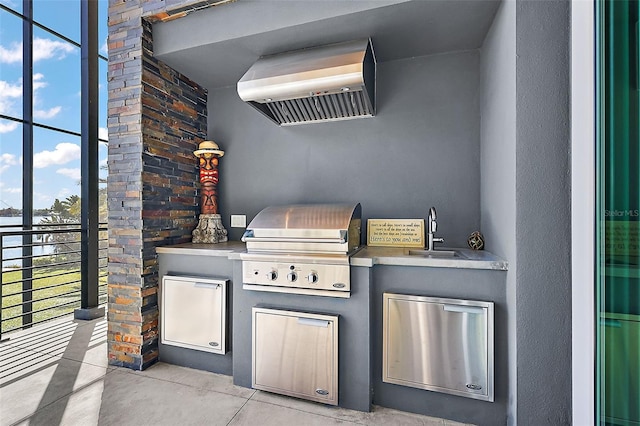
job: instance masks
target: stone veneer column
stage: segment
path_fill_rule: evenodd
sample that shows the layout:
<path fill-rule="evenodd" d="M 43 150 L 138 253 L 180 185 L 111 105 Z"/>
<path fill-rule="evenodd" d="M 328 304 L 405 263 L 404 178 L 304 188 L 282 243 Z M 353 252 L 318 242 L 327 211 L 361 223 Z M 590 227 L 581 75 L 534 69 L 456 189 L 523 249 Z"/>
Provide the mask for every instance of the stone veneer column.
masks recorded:
<path fill-rule="evenodd" d="M 176 0 L 109 0 L 108 128 L 109 132 L 108 162 L 109 166 L 108 189 L 109 226 L 108 277 L 108 364 L 141 370 L 158 360 L 158 284 L 156 246 L 190 241 L 192 229 L 197 226 L 197 163 L 193 153 L 200 141 L 206 139 L 206 90 L 152 57 L 151 19 L 170 8 L 195 2 Z"/>

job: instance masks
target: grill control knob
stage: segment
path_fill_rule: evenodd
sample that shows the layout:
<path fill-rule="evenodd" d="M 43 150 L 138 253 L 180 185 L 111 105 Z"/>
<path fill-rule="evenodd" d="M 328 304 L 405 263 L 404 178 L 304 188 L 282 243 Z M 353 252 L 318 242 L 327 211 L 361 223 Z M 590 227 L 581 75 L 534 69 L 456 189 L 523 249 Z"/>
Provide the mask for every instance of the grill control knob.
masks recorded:
<path fill-rule="evenodd" d="M 290 271 L 292 272 L 288 273 L 287 278 L 289 282 L 293 282 L 297 280 L 297 275 L 294 271 Z"/>
<path fill-rule="evenodd" d="M 318 276 L 316 272 L 311 272 L 307 277 L 309 283 L 314 284 L 318 282 Z"/>
<path fill-rule="evenodd" d="M 266 274 L 267 278 L 272 281 L 274 281 L 277 279 L 278 275 L 276 270 L 272 270 Z"/>

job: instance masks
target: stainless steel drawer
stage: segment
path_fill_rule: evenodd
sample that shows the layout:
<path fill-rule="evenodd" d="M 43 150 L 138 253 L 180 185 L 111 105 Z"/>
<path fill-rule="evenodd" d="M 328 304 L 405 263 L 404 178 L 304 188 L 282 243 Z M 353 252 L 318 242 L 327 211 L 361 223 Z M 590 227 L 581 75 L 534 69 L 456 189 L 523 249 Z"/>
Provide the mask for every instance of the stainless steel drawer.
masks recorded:
<path fill-rule="evenodd" d="M 384 293 L 383 318 L 383 381 L 386 382 L 493 402 L 494 397 L 494 380 L 493 371 L 494 359 L 493 302 L 486 302 Z"/>
<path fill-rule="evenodd" d="M 226 285 L 229 280 L 167 275 L 162 278 L 161 296 L 161 343 L 219 354 L 223 354 L 227 352 L 226 337 Z"/>
<path fill-rule="evenodd" d="M 253 320 L 252 325 L 253 334 L 252 357 L 252 387 L 258 389 L 333 405 L 338 405 L 338 316 L 314 314 L 254 307 L 252 311 Z"/>

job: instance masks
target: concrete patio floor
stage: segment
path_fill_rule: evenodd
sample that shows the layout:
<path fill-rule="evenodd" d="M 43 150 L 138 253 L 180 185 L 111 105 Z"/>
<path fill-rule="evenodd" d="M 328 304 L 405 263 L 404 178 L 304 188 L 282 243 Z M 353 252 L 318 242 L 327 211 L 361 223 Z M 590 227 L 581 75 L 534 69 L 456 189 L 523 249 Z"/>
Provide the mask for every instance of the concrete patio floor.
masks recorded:
<path fill-rule="evenodd" d="M 0 425 L 206 425 L 330 425 L 334 424 L 460 426 L 457 422 L 403 412 L 375 406 L 372 412 L 366 413 L 299 400 L 233 385 L 231 377 L 162 363 L 158 363 L 143 372 L 109 366 L 107 362 L 106 349 L 107 321 L 103 318 L 91 321 L 77 321 L 70 318 L 62 318 L 27 330 L 3 336 L 11 338 L 0 345 Z"/>

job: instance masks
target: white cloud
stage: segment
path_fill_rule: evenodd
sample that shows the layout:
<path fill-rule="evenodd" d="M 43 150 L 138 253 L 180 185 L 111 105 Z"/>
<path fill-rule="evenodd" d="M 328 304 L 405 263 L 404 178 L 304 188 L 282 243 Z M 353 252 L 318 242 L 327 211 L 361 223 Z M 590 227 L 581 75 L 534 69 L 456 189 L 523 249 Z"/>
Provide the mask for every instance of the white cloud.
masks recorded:
<path fill-rule="evenodd" d="M 101 46 L 99 50 L 101 51 L 99 52 L 106 56 L 107 54 L 108 56 L 108 38 L 105 38 L 104 42 Z"/>
<path fill-rule="evenodd" d="M 16 100 L 22 96 L 23 87 L 21 78 L 15 83 L 10 83 L 6 81 L 0 80 L 0 113 L 7 115 L 20 115 L 16 108 Z M 58 115 L 62 109 L 62 106 L 55 106 L 48 109 L 36 108 L 42 104 L 38 91 L 43 88 L 47 87 L 48 83 L 46 82 L 42 73 L 37 73 L 33 75 L 34 106 L 34 118 L 39 119 L 50 119 Z M 18 125 L 17 123 L 6 124 L 0 122 L 0 133 L 7 133 L 16 129 Z"/>
<path fill-rule="evenodd" d="M 62 199 L 72 194 L 72 192 L 67 188 L 61 188 L 57 195 L 57 198 Z"/>
<path fill-rule="evenodd" d="M 48 83 L 44 79 L 44 75 L 40 73 L 33 74 L 34 108 L 33 114 L 35 119 L 49 119 L 54 117 L 62 110 L 62 106 L 55 106 L 51 108 L 47 109 L 38 109 L 34 106 L 38 106 L 42 103 L 38 94 L 38 90 L 48 86 Z"/>
<path fill-rule="evenodd" d="M 56 198 L 54 194 L 46 194 L 35 192 L 33 194 L 34 204 L 40 206 L 44 206 L 48 207 L 52 205 L 54 200 Z"/>
<path fill-rule="evenodd" d="M 99 127 L 98 132 L 98 138 L 102 140 L 108 140 L 108 129 L 103 127 Z"/>
<path fill-rule="evenodd" d="M 3 120 L 1 121 L 0 122 L 0 134 L 3 133 L 8 133 L 14 130 L 18 127 L 18 123 L 10 121 Z"/>
<path fill-rule="evenodd" d="M 15 155 L 7 153 L 3 153 L 5 154 L 0 155 L 0 163 L 2 163 L 10 165 L 14 165 L 18 164 L 17 160 Z"/>
<path fill-rule="evenodd" d="M 7 115 L 18 115 L 16 109 L 16 101 L 22 97 L 22 82 L 20 78 L 16 83 L 11 83 L 0 79 L 0 113 Z M 0 133 L 7 133 L 16 129 L 18 125 L 17 123 L 4 123 L 0 123 Z"/>
<path fill-rule="evenodd" d="M 39 119 L 49 119 L 54 117 L 62 110 L 61 106 L 56 106 L 46 110 L 34 109 L 33 114 L 34 118 Z"/>
<path fill-rule="evenodd" d="M 8 188 L 1 190 L 5 193 L 20 194 L 22 193 L 22 188 L 18 188 L 14 187 L 15 188 Z"/>
<path fill-rule="evenodd" d="M 60 59 L 64 58 L 68 53 L 72 53 L 78 49 L 68 43 L 60 41 L 41 38 L 35 38 L 33 41 L 33 61 L 36 62 L 40 60 L 53 58 Z"/>
<path fill-rule="evenodd" d="M 33 59 L 34 63 L 46 59 L 62 59 L 71 53 L 79 50 L 71 44 L 61 41 L 44 38 L 35 37 L 33 41 Z M 22 42 L 13 42 L 7 47 L 0 45 L 0 63 L 20 63 L 22 60 L 22 53 L 23 47 Z"/>
<path fill-rule="evenodd" d="M 18 164 L 18 161 L 16 160 L 16 156 L 12 154 L 5 153 L 1 155 L 0 156 L 0 174 L 1 174 L 10 167 Z"/>
<path fill-rule="evenodd" d="M 56 171 L 56 173 L 61 174 L 72 179 L 76 180 L 80 180 L 81 176 L 81 169 L 77 168 L 61 168 Z"/>
<path fill-rule="evenodd" d="M 15 10 L 18 10 L 18 3 L 14 1 L 10 0 L 2 0 L 1 4 L 2 3 L 7 6 Z"/>
<path fill-rule="evenodd" d="M 35 91 L 39 89 L 47 86 L 49 84 L 45 81 L 43 81 L 44 77 L 44 74 L 40 73 L 35 73 L 33 76 L 33 90 Z"/>
<path fill-rule="evenodd" d="M 67 188 L 61 188 L 57 194 L 50 193 L 46 193 L 34 192 L 34 198 L 37 202 L 38 205 L 45 206 L 49 206 L 53 204 L 55 198 L 62 200 L 73 193 Z"/>
<path fill-rule="evenodd" d="M 41 200 L 45 200 L 51 198 L 52 198 L 52 194 L 48 194 L 44 193 L 34 192 L 34 196 L 39 199 Z"/>
<path fill-rule="evenodd" d="M 60 59 L 64 58 L 67 54 L 76 52 L 78 50 L 73 46 L 65 42 L 41 38 L 35 38 L 33 44 L 33 58 L 34 62 L 45 59 L 55 58 Z M 11 116 L 19 116 L 20 112 L 17 103 L 22 96 L 23 89 L 22 78 L 12 83 L 4 80 L 0 80 L 0 113 Z M 37 119 L 49 119 L 54 117 L 59 114 L 62 109 L 60 106 L 54 106 L 50 108 L 38 108 L 42 103 L 38 95 L 38 90 L 47 86 L 47 82 L 44 79 L 44 75 L 40 73 L 33 74 L 34 108 L 34 117 Z M 22 43 L 13 42 L 7 47 L 0 45 L 0 63 L 20 63 L 22 60 Z M 2 120 L 0 123 L 0 134 L 12 132 L 18 128 L 19 123 Z M 3 170 L 7 167 L 3 166 Z"/>
<path fill-rule="evenodd" d="M 34 154 L 34 168 L 44 168 L 53 164 L 59 165 L 67 163 L 74 160 L 80 159 L 81 149 L 79 145 L 67 142 L 63 142 L 56 145 L 55 151 L 44 151 Z"/>
<path fill-rule="evenodd" d="M 20 80 L 19 80 L 18 84 L 11 84 L 5 81 L 0 80 L 0 89 L 3 97 L 14 98 L 18 98 L 22 96 L 22 84 Z"/>
<path fill-rule="evenodd" d="M 0 45 L 0 63 L 18 63 L 22 61 L 22 42 L 12 42 L 8 48 L 3 47 L 5 46 Z"/>

